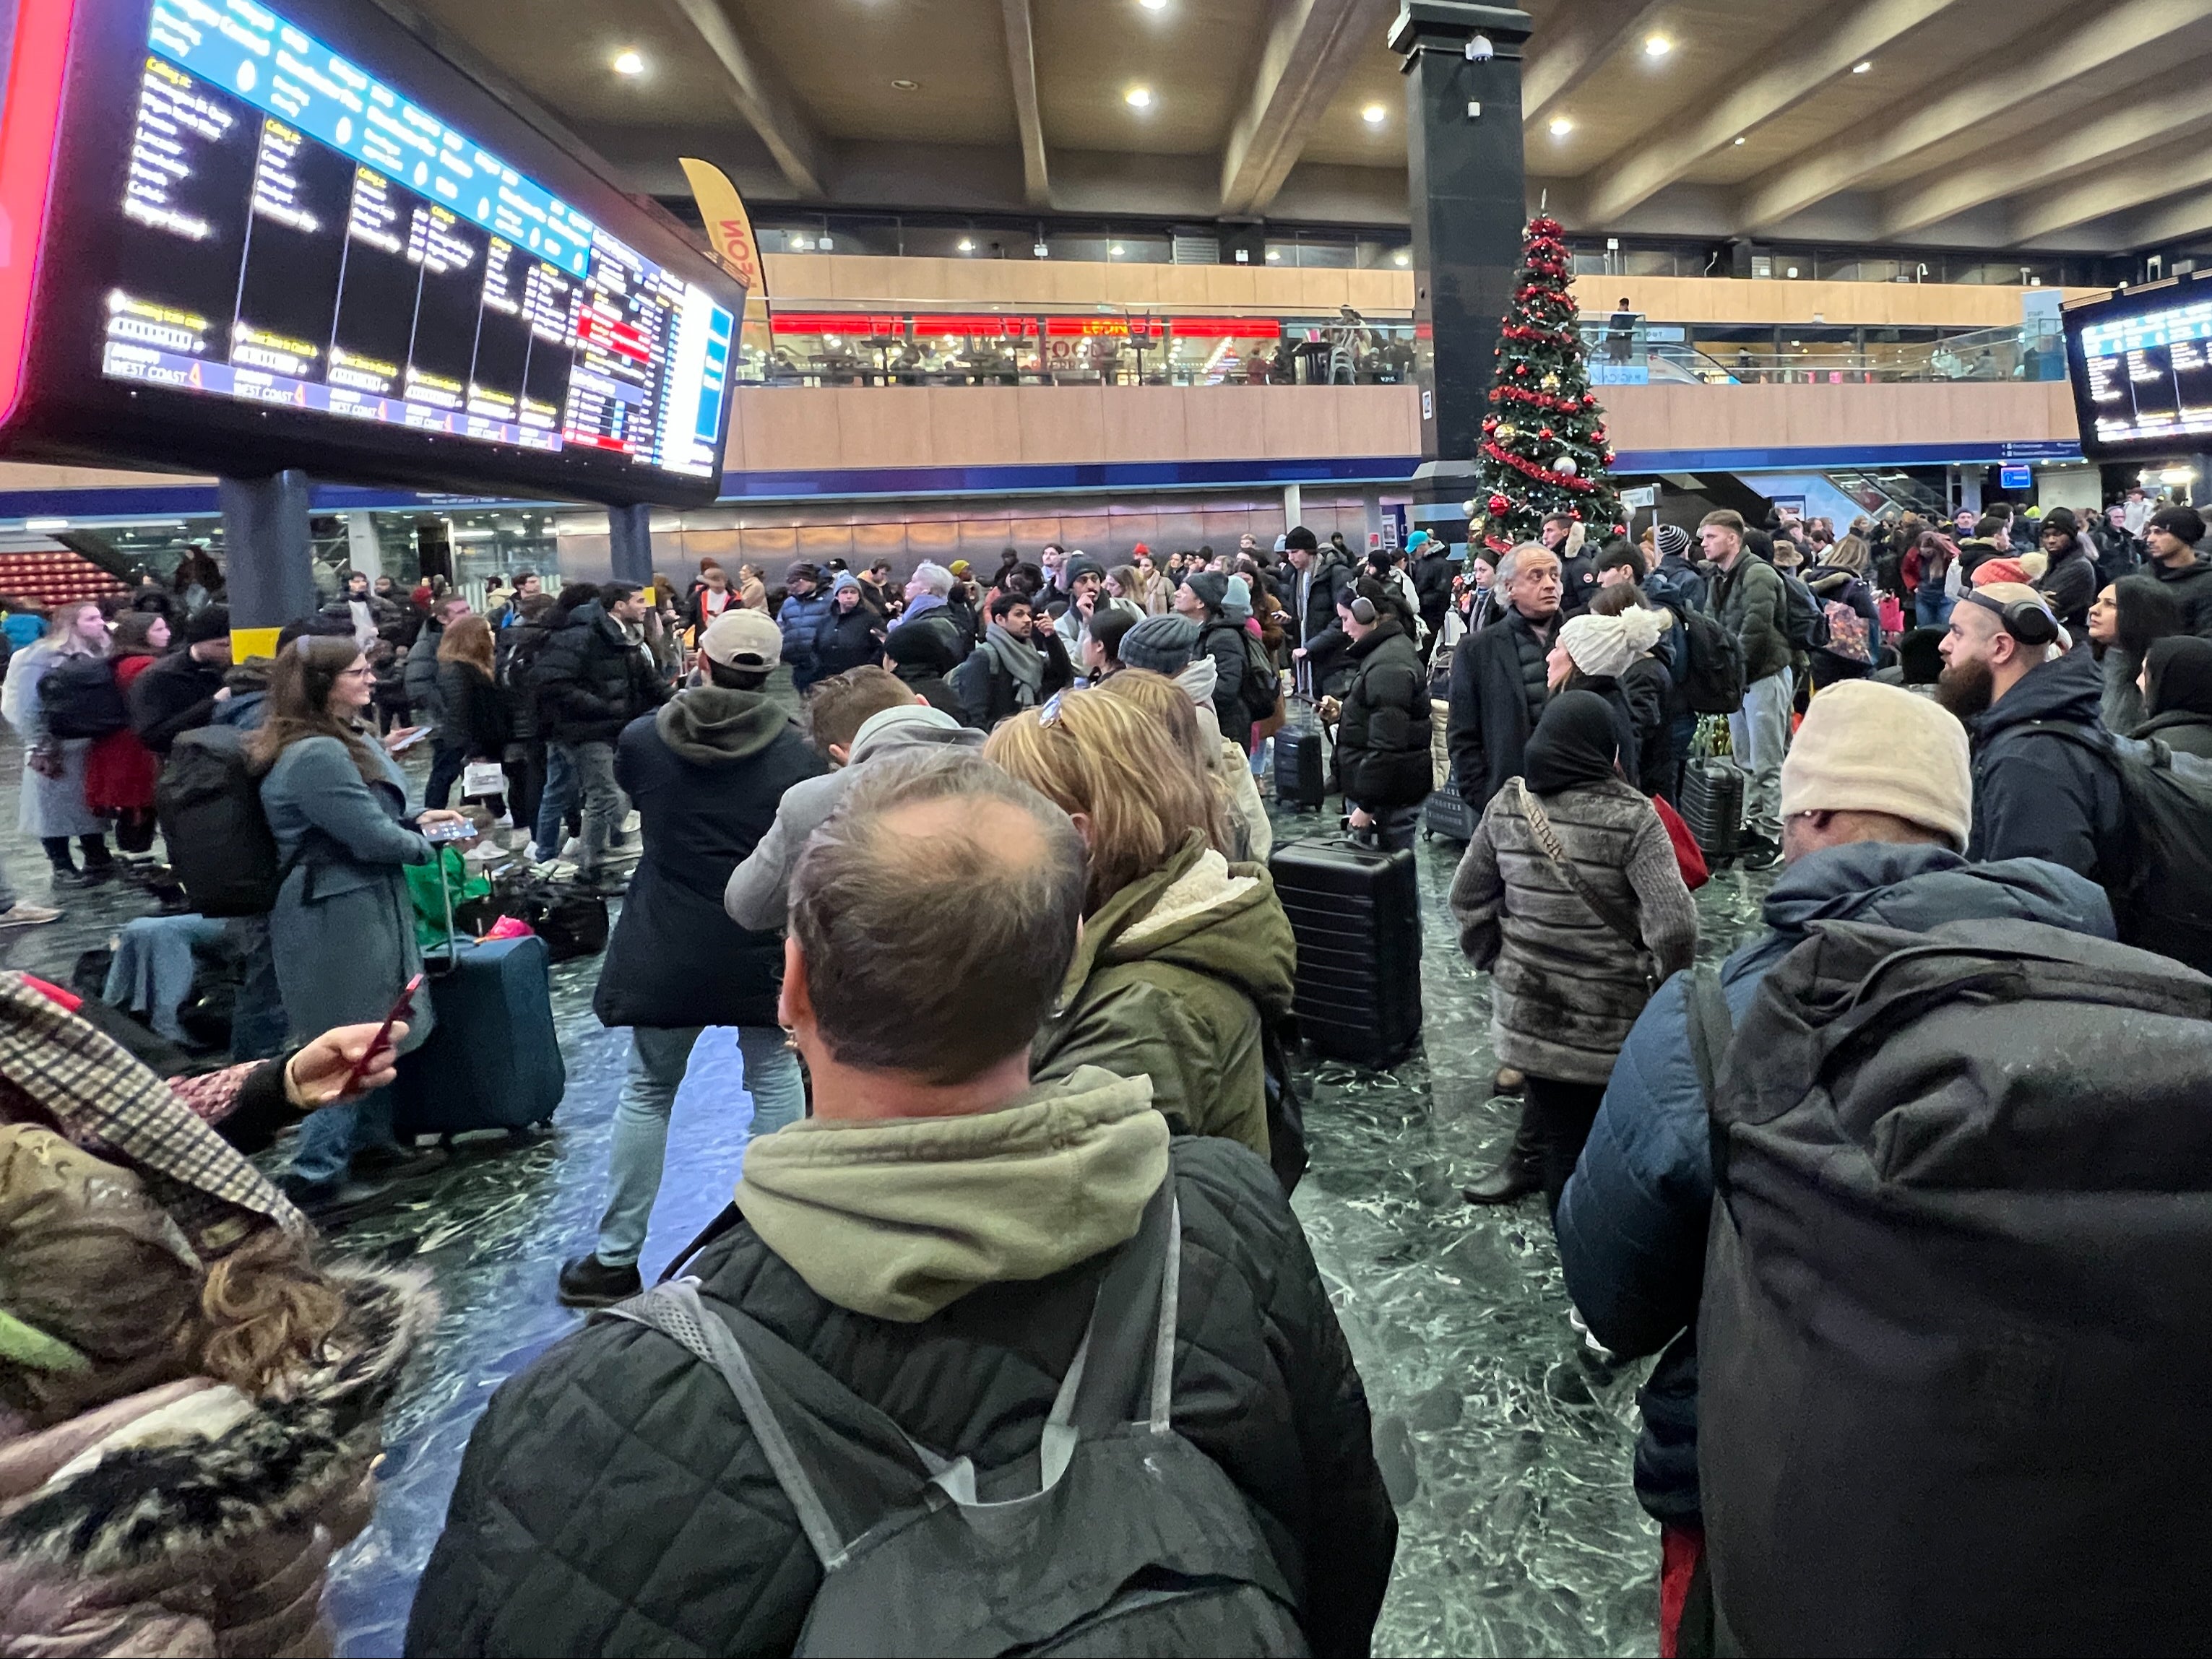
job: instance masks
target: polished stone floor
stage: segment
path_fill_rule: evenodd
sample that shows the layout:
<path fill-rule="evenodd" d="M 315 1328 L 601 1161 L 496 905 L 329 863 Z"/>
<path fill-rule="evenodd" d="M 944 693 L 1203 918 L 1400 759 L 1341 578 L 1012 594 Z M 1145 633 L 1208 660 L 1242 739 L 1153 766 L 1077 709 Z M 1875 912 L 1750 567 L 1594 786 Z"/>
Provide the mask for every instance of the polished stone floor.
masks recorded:
<path fill-rule="evenodd" d="M 1634 1503 L 1628 1479 L 1640 1366 L 1614 1367 L 1594 1354 L 1572 1327 L 1540 1200 L 1501 1212 L 1468 1209 L 1457 1189 L 1500 1152 L 1513 1127 L 1512 1103 L 1489 1099 L 1486 982 L 1459 957 L 1443 904 L 1455 848 L 1440 842 L 1419 849 L 1426 921 L 1424 1049 L 1388 1074 L 1324 1065 L 1307 1079 L 1312 1168 L 1295 1200 L 1360 1364 L 1376 1412 L 1378 1449 L 1401 1513 L 1401 1553 L 1375 1647 L 1383 1655 L 1647 1654 L 1656 1651 L 1657 1534 Z M 493 1389 L 579 1322 L 551 1298 L 558 1264 L 592 1243 L 626 1037 L 601 1029 L 588 1011 L 596 958 L 556 969 L 556 1014 L 570 1085 L 552 1133 L 525 1148 L 472 1147 L 396 1211 L 343 1231 L 340 1248 L 420 1263 L 433 1273 L 447 1304 L 438 1337 L 388 1424 L 389 1455 L 377 1521 L 337 1565 L 331 1600 L 346 1655 L 398 1653 L 414 1582 L 435 1537 L 469 1431 Z M 715 1054 L 716 1076 L 678 1103 L 645 1266 L 654 1272 L 727 1201 L 750 1115 L 732 1055 Z M 64 978 L 74 958 L 147 904 L 119 885 L 62 897 L 70 914 L 55 927 L 0 933 L 0 964 Z M 1751 924 L 1765 879 L 1728 874 L 1699 896 L 1707 954 L 1724 954 Z M 0 835 L 0 854 L 27 898 L 46 897 L 42 858 L 11 830 Z M 21 765 L 13 744 L 0 750 L 0 794 L 12 799 Z"/>

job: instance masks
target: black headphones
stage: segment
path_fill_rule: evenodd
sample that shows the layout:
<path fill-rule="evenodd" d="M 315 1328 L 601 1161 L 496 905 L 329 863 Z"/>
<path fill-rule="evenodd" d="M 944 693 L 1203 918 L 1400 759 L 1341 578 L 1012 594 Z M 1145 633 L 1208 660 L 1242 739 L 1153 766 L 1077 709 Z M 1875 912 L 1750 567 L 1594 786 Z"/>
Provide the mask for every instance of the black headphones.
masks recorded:
<path fill-rule="evenodd" d="M 2045 647 L 2057 641 L 2061 629 L 2057 618 L 2040 603 L 2020 600 L 2006 605 L 1979 592 L 1971 592 L 1965 596 L 1970 602 L 1997 614 L 2006 631 L 2021 644 L 2032 647 Z"/>
<path fill-rule="evenodd" d="M 1377 620 L 1377 611 L 1372 600 L 1364 597 L 1358 597 L 1352 601 L 1349 609 L 1354 621 L 1363 626 L 1373 625 Z"/>

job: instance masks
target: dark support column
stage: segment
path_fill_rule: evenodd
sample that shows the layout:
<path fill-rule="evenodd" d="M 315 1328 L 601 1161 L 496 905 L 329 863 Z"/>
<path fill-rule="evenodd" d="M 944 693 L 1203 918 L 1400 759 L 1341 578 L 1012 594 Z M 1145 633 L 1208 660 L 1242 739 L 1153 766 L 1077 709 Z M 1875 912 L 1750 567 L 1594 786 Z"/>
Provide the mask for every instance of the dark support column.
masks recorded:
<path fill-rule="evenodd" d="M 219 480 L 219 501 L 223 520 L 227 590 L 233 625 L 234 658 L 274 654 L 276 636 L 285 623 L 313 613 L 319 606 L 310 551 L 308 479 L 302 471 L 287 470 L 268 477 Z"/>
<path fill-rule="evenodd" d="M 650 526 L 650 507 L 641 505 L 608 507 L 611 572 L 615 580 L 645 584 L 653 575 Z"/>
<path fill-rule="evenodd" d="M 1411 208 L 1425 459 L 1443 471 L 1473 463 L 1487 408 L 1501 320 L 1511 295 L 1526 218 L 1522 99 L 1522 53 L 1534 21 L 1517 8 L 1450 0 L 1407 0 L 1389 36 L 1391 48 L 1401 55 L 1406 79 Z"/>

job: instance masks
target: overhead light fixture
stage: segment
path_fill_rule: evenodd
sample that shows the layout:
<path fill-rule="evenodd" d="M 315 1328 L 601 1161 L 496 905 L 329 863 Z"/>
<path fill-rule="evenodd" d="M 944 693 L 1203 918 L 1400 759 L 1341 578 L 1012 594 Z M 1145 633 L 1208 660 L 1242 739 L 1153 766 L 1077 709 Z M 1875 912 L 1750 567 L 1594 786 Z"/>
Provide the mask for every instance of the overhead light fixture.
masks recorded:
<path fill-rule="evenodd" d="M 1388 115 L 1387 108 L 1382 102 L 1367 105 L 1362 111 L 1362 119 L 1371 126 L 1379 126 L 1386 121 Z"/>
<path fill-rule="evenodd" d="M 1279 250 L 1270 248 L 1266 252 L 1265 256 L 1267 262 L 1273 263 L 1279 262 L 1281 256 Z"/>
<path fill-rule="evenodd" d="M 1050 250 L 1047 242 L 1041 238 L 1034 243 L 1032 251 L 1035 258 L 1042 259 L 1048 258 Z"/>
<path fill-rule="evenodd" d="M 71 522 L 67 517 L 33 517 L 24 520 L 23 528 L 26 532 L 38 534 L 52 534 L 69 530 Z"/>
<path fill-rule="evenodd" d="M 1152 106 L 1153 94 L 1148 87 L 1138 86 L 1130 88 L 1125 94 L 1125 101 L 1132 107 L 1144 109 Z"/>
<path fill-rule="evenodd" d="M 957 245 L 958 250 L 963 252 L 970 252 L 974 251 L 975 245 L 972 240 L 968 238 L 962 238 Z"/>
<path fill-rule="evenodd" d="M 646 64 L 641 54 L 635 49 L 625 49 L 616 55 L 611 61 L 611 66 L 616 72 L 626 76 L 635 76 L 644 73 Z"/>
<path fill-rule="evenodd" d="M 1109 258 L 1119 258 L 1125 252 L 1122 245 L 1115 243 L 1109 246 Z"/>
<path fill-rule="evenodd" d="M 832 240 L 828 234 L 824 234 L 816 240 L 816 247 L 817 251 L 827 252 L 832 249 Z"/>
<path fill-rule="evenodd" d="M 1851 71 L 1854 75 L 1863 74 L 1869 72 L 1873 67 L 1872 60 L 1864 60 L 1854 65 Z"/>
<path fill-rule="evenodd" d="M 1549 125 L 1549 132 L 1556 138 L 1562 138 L 1569 135 L 1574 129 L 1574 122 L 1565 115 L 1553 118 Z"/>
<path fill-rule="evenodd" d="M 1673 50 L 1673 41 L 1664 35 L 1656 33 L 1646 38 L 1644 50 L 1647 56 L 1656 58 L 1666 56 Z"/>
<path fill-rule="evenodd" d="M 919 82 L 908 78 L 899 78 L 892 80 L 891 84 L 895 89 L 908 92 L 917 90 Z"/>
<path fill-rule="evenodd" d="M 1410 252 L 1401 249 L 1394 257 L 1395 264 L 1401 267 L 1408 265 L 1410 262 Z"/>
<path fill-rule="evenodd" d="M 1158 12 L 1164 9 L 1168 0 L 1139 0 L 1139 3 L 1146 9 Z"/>
<path fill-rule="evenodd" d="M 1747 141 L 1747 137 L 1740 134 L 1733 141 L 1734 146 L 1743 146 Z"/>

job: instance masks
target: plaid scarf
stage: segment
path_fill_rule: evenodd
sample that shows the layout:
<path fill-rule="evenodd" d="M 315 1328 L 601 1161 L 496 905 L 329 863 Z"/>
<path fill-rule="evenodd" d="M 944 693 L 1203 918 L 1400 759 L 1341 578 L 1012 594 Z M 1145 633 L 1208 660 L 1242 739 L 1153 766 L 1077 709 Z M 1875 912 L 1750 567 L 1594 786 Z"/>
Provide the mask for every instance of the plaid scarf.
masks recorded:
<path fill-rule="evenodd" d="M 168 1085 L 109 1038 L 24 982 L 19 973 L 0 973 L 0 1119 L 49 1122 L 89 1152 L 131 1166 L 205 1259 L 219 1258 L 268 1221 L 296 1233 L 307 1231 L 305 1218 L 275 1187 L 173 1093 Z"/>

